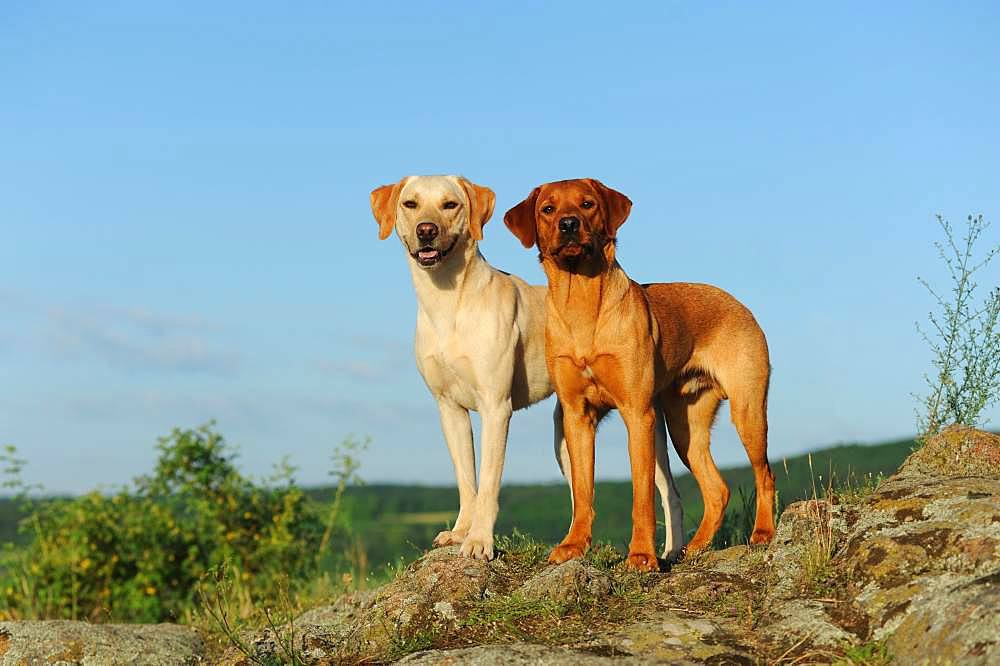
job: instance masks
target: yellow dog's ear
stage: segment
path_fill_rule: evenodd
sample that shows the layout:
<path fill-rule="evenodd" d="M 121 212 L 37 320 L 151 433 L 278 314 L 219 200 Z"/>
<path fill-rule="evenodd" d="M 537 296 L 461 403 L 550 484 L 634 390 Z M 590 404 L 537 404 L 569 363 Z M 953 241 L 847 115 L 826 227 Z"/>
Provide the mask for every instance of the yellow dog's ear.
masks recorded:
<path fill-rule="evenodd" d="M 600 193 L 603 200 L 606 213 L 607 230 L 610 237 L 614 238 L 618 229 L 623 225 L 630 213 L 632 202 L 627 196 L 606 186 L 596 179 L 588 179 L 591 184 Z"/>
<path fill-rule="evenodd" d="M 493 214 L 495 202 L 495 194 L 491 189 L 475 184 L 460 175 L 458 179 L 466 194 L 470 205 L 468 217 L 472 239 L 477 241 L 482 240 L 484 226 Z"/>
<path fill-rule="evenodd" d="M 393 185 L 385 185 L 377 188 L 371 192 L 370 197 L 371 208 L 374 216 L 379 226 L 379 239 L 384 240 L 391 234 L 395 224 L 396 210 L 399 195 L 405 180 L 404 179 Z"/>
<path fill-rule="evenodd" d="M 504 216 L 504 222 L 507 227 L 520 241 L 525 248 L 531 248 L 536 242 L 536 230 L 535 207 L 540 188 L 536 187 L 527 198 L 506 212 Z"/>

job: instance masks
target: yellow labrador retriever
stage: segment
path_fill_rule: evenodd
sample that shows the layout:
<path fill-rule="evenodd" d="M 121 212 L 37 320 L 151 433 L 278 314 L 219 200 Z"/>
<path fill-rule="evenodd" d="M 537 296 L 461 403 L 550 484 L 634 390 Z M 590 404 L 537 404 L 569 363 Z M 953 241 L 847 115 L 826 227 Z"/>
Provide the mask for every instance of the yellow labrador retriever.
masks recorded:
<path fill-rule="evenodd" d="M 553 392 L 545 361 L 545 286 L 533 286 L 488 264 L 477 248 L 495 206 L 494 192 L 458 176 L 411 176 L 371 191 L 371 207 L 383 241 L 395 230 L 409 258 L 408 262 L 418 301 L 415 352 L 417 366 L 438 405 L 442 429 L 454 465 L 461 506 L 454 527 L 437 535 L 433 545 L 461 544 L 461 554 L 481 559 L 493 558 L 493 534 L 511 412 L 542 400 Z M 670 473 L 663 416 L 658 413 L 656 432 L 656 483 L 665 515 L 666 537 L 663 558 L 675 558 L 684 544 L 681 507 Z M 477 489 L 470 410 L 479 411 L 482 423 L 482 458 Z M 557 402 L 554 438 L 556 457 L 564 473 L 569 469 L 568 452 L 562 432 L 562 413 Z"/>

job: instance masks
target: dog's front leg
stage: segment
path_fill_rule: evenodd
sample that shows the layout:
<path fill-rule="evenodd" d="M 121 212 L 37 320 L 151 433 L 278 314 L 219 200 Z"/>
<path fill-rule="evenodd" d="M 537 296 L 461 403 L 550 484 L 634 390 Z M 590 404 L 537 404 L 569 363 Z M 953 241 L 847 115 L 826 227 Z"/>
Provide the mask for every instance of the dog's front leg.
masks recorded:
<path fill-rule="evenodd" d="M 658 566 L 655 551 L 655 520 L 654 495 L 655 466 L 654 433 L 655 413 L 652 406 L 630 410 L 620 410 L 628 432 L 628 446 L 631 468 L 633 492 L 633 507 L 632 512 L 633 528 L 628 557 L 626 563 L 630 568 L 642 571 L 656 571 Z"/>
<path fill-rule="evenodd" d="M 592 537 L 592 527 L 595 514 L 593 508 L 594 486 L 594 454 L 597 414 L 593 407 L 585 403 L 582 396 L 574 396 L 573 402 L 567 404 L 560 399 L 564 413 L 564 429 L 570 464 L 569 474 L 573 501 L 572 523 L 566 537 L 550 554 L 548 560 L 552 563 L 559 563 L 582 556 L 590 545 Z"/>
<path fill-rule="evenodd" d="M 480 411 L 482 422 L 482 458 L 480 470 L 480 480 L 476 500 L 476 511 L 472 526 L 462 545 L 461 552 L 464 556 L 488 560 L 494 557 L 493 543 L 495 522 L 498 511 L 498 500 L 505 457 L 505 453 L 512 408 L 510 397 L 482 407 Z"/>
<path fill-rule="evenodd" d="M 449 400 L 439 398 L 438 403 L 442 429 L 453 462 L 460 499 L 460 510 L 453 528 L 439 533 L 432 544 L 436 547 L 462 543 L 471 528 L 475 513 L 476 493 L 475 456 L 470 418 L 468 411 L 463 407 Z"/>

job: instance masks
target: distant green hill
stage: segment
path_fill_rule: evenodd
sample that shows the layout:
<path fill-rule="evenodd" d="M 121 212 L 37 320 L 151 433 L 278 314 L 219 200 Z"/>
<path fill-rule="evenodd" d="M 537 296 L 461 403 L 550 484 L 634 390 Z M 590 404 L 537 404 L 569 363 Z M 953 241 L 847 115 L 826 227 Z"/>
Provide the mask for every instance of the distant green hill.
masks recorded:
<path fill-rule="evenodd" d="M 373 568 L 402 556 L 410 558 L 429 546 L 433 537 L 453 520 L 457 512 L 457 490 L 451 486 L 389 485 L 377 484 L 349 488 L 346 498 L 353 524 Z M 874 445 L 841 445 L 785 459 L 772 459 L 779 502 L 783 505 L 812 496 L 815 486 L 821 493 L 832 477 L 836 486 L 847 484 L 860 485 L 868 478 L 892 474 L 912 450 L 913 440 L 905 439 Z M 563 537 L 571 517 L 568 485 L 562 483 L 546 484 L 505 484 L 501 491 L 497 533 L 504 534 L 517 530 L 554 543 Z M 628 545 L 631 527 L 631 484 L 627 481 L 599 481 L 596 486 L 594 541 L 608 541 L 620 546 Z M 730 529 L 720 531 L 723 537 L 746 518 L 745 506 L 752 506 L 753 476 L 749 466 L 721 469 L 732 493 L 727 518 Z M 687 472 L 675 478 L 684 505 L 685 527 L 689 536 L 696 529 L 702 514 L 701 498 L 696 482 Z M 314 488 L 308 492 L 318 500 L 327 500 L 332 494 L 331 488 Z M 657 539 L 662 543 L 662 532 Z"/>

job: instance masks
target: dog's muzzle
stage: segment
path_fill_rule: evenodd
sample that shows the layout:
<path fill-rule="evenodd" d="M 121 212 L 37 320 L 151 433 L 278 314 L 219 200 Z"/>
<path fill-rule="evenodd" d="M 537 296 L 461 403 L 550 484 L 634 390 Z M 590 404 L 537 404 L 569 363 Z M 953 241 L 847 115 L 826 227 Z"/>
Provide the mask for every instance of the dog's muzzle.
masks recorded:
<path fill-rule="evenodd" d="M 441 249 L 428 245 L 419 248 L 411 253 L 411 257 L 424 267 L 431 267 L 441 262 L 451 251 L 457 243 L 458 237 L 456 236 L 450 245 L 446 249 Z"/>

